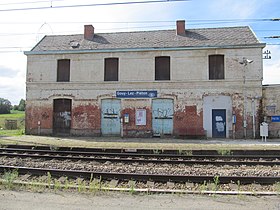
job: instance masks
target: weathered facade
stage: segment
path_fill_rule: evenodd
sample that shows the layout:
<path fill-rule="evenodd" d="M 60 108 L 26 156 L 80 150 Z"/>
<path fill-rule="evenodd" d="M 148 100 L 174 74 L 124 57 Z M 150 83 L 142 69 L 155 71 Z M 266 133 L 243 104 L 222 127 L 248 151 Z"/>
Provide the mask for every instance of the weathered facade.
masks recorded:
<path fill-rule="evenodd" d="M 268 125 L 269 137 L 275 138 L 279 138 L 280 136 L 280 89 L 280 85 L 264 85 L 263 88 L 263 107 L 264 121 L 268 123 Z"/>
<path fill-rule="evenodd" d="M 57 134 L 92 136 L 108 135 L 134 137 L 173 136 L 179 137 L 248 138 L 258 134 L 262 108 L 262 81 L 263 73 L 262 50 L 265 45 L 259 42 L 249 27 L 240 27 L 185 30 L 185 21 L 177 21 L 177 30 L 94 34 L 94 29 L 91 25 L 85 26 L 84 35 L 55 36 L 46 36 L 30 51 L 26 52 L 27 62 L 26 133 L 30 134 L 59 135 Z"/>

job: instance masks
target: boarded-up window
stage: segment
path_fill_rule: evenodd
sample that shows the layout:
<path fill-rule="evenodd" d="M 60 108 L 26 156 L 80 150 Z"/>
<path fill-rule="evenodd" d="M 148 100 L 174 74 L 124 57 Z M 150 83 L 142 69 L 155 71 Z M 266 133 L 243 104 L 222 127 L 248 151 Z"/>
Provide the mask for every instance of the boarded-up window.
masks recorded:
<path fill-rule="evenodd" d="M 168 56 L 162 56 L 160 57 L 156 57 L 155 60 L 155 80 L 170 80 L 170 57 Z"/>
<path fill-rule="evenodd" d="M 104 77 L 104 81 L 118 81 L 118 67 L 119 59 L 117 58 L 106 58 L 105 61 Z"/>
<path fill-rule="evenodd" d="M 61 59 L 63 60 L 58 60 L 57 65 L 57 81 L 60 82 L 69 82 L 70 80 L 70 60 L 68 59 Z"/>
<path fill-rule="evenodd" d="M 215 80 L 224 79 L 224 55 L 209 55 L 209 79 L 211 80 Z"/>

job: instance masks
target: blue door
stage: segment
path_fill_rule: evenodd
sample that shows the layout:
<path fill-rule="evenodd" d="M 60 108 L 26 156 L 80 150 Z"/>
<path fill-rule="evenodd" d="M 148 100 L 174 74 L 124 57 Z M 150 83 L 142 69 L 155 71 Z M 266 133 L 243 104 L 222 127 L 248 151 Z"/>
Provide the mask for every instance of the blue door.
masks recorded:
<path fill-rule="evenodd" d="M 212 112 L 212 137 L 215 138 L 225 138 L 226 136 L 226 110 L 224 109 L 213 109 Z"/>
<path fill-rule="evenodd" d="M 121 101 L 117 99 L 103 99 L 101 103 L 102 103 L 101 118 L 101 129 L 102 135 L 113 136 L 119 136 L 121 127 L 120 121 Z"/>
<path fill-rule="evenodd" d="M 174 112 L 173 107 L 173 100 L 171 99 L 154 99 L 152 102 L 152 120 L 153 134 L 156 135 L 171 135 L 173 132 L 173 116 Z"/>

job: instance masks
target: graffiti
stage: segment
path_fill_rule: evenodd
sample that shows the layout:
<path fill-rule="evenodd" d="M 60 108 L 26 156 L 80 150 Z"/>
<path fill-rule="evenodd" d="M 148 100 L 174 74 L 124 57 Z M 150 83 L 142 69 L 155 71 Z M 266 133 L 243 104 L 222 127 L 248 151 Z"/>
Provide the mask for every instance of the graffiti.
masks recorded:
<path fill-rule="evenodd" d="M 154 110 L 153 109 L 153 114 L 155 119 L 173 119 L 173 110 L 169 108 L 168 109 L 164 109 L 158 108 Z"/>
<path fill-rule="evenodd" d="M 102 113 L 105 115 L 118 115 L 118 111 L 117 111 L 113 108 L 108 108 Z"/>
<path fill-rule="evenodd" d="M 71 117 L 71 113 L 66 111 L 62 112 L 59 112 L 59 115 L 64 122 L 66 127 L 70 126 Z"/>
<path fill-rule="evenodd" d="M 218 132 L 224 132 L 224 123 L 222 122 L 216 122 L 216 128 Z"/>
<path fill-rule="evenodd" d="M 219 132 L 224 132 L 225 126 L 224 127 L 225 123 L 224 124 L 223 120 L 222 116 L 217 116 L 215 117 L 216 121 L 216 130 Z"/>
<path fill-rule="evenodd" d="M 107 110 L 106 108 L 104 112 L 103 110 L 103 117 L 106 118 L 112 118 L 113 119 L 118 118 L 119 114 L 119 111 L 118 111 L 113 108 L 107 108 Z"/>

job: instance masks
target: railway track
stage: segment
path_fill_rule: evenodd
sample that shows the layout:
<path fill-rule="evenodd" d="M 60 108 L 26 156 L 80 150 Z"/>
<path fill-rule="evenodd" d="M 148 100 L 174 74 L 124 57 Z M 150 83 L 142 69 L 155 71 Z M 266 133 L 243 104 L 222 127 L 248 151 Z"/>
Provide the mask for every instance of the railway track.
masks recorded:
<path fill-rule="evenodd" d="M 158 182 L 169 182 L 184 183 L 189 182 L 196 183 L 213 182 L 216 177 L 218 177 L 220 185 L 221 184 L 233 183 L 248 184 L 256 183 L 261 184 L 272 184 L 280 182 L 280 177 L 261 177 L 251 176 L 245 177 L 235 176 L 191 176 L 169 175 L 147 174 L 125 173 L 114 173 L 110 172 L 108 173 L 100 172 L 96 172 L 69 170 L 50 169 L 36 168 L 21 167 L 9 166 L 0 166 L 0 172 L 3 173 L 4 171 L 15 170 L 20 174 L 30 174 L 38 176 L 42 176 L 48 173 L 55 177 L 62 177 L 64 176 L 70 178 L 75 178 L 80 177 L 89 180 L 93 177 L 97 178 L 101 178 L 105 180 L 117 179 L 118 180 L 125 181 L 132 180 L 145 182 L 149 181 Z"/>
<path fill-rule="evenodd" d="M 114 162 L 136 162 L 138 161 L 144 163 L 156 163 L 179 164 L 199 164 L 204 165 L 208 164 L 217 165 L 264 165 L 271 166 L 276 165 L 280 165 L 280 156 L 276 155 L 264 155 L 260 156 L 252 155 L 232 155 L 228 156 L 218 155 L 187 155 L 165 154 L 154 154 L 132 153 L 119 153 L 97 152 L 88 152 L 66 151 L 56 151 L 46 150 L 6 148 L 0 148 L 0 156 L 14 157 L 27 158 L 39 158 L 49 160 L 51 159 L 80 161 L 94 161 L 103 162 L 107 161 Z"/>
<path fill-rule="evenodd" d="M 101 165 L 108 162 L 112 163 L 113 165 L 122 162 L 125 166 L 136 162 L 144 166 L 153 163 L 153 164 L 186 165 L 196 165 L 196 167 L 204 167 L 210 165 L 214 165 L 217 167 L 224 165 L 237 166 L 242 166 L 242 170 L 246 170 L 245 166 L 257 166 L 261 165 L 265 167 L 278 167 L 280 163 L 278 155 L 231 155 L 227 156 L 217 155 L 199 155 L 157 154 L 153 154 L 129 152 L 123 152 L 119 153 L 115 152 L 93 151 L 54 151 L 47 149 L 15 148 L 0 148 L 0 157 L 4 157 L 9 159 L 15 158 L 25 160 L 28 158 L 29 163 L 36 159 L 42 162 L 50 160 L 65 161 L 70 161 L 88 162 L 85 164 L 100 162 Z M 280 181 L 280 177 L 278 172 L 273 176 L 268 175 L 264 176 L 259 175 L 255 176 L 221 175 L 217 174 L 209 175 L 190 175 L 150 173 L 127 172 L 119 171 L 121 172 L 111 171 L 85 170 L 50 168 L 50 166 L 47 168 L 16 165 L 8 165 L 4 163 L 1 163 L 0 170 L 1 173 L 11 170 L 17 170 L 19 174 L 30 174 L 38 176 L 45 175 L 49 173 L 53 176 L 58 177 L 65 176 L 70 178 L 81 177 L 85 179 L 89 179 L 93 177 L 101 177 L 106 180 L 116 179 L 121 180 L 149 181 L 160 182 L 173 182 L 177 183 L 192 182 L 196 183 L 211 182 L 217 177 L 219 178 L 219 183 L 235 183 L 248 184 L 252 183 L 267 184 L 273 184 Z"/>

